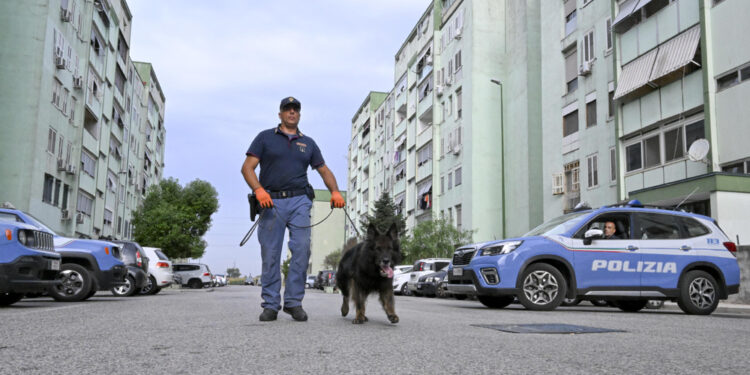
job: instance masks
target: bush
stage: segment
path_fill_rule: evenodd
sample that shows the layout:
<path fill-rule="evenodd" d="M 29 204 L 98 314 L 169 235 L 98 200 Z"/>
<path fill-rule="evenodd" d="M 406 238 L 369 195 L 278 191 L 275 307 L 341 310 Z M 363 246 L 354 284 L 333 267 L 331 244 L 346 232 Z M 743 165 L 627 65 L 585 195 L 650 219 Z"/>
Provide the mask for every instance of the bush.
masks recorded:
<path fill-rule="evenodd" d="M 228 281 L 228 285 L 244 285 L 245 279 L 244 277 L 239 277 L 237 278 L 229 278 Z"/>

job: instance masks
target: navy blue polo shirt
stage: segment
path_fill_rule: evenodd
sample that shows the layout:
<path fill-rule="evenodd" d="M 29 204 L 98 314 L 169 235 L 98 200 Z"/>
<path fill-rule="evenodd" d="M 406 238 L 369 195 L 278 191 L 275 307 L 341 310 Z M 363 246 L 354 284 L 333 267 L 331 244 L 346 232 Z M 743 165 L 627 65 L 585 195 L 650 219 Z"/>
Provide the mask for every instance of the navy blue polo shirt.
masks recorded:
<path fill-rule="evenodd" d="M 316 169 L 325 164 L 322 154 L 314 140 L 298 131 L 296 135 L 288 135 L 280 130 L 280 124 L 278 127 L 262 131 L 255 137 L 246 153 L 247 156 L 256 156 L 260 161 L 260 169 L 259 182 L 266 191 L 283 191 L 304 189 L 308 185 L 307 172 L 308 165 Z"/>

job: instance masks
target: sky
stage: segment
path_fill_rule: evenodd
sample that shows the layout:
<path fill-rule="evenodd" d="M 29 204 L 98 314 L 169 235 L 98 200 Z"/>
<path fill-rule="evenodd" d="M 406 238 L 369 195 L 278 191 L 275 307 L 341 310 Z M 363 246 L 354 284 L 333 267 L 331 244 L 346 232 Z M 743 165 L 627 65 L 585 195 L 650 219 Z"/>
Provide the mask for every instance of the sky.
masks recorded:
<path fill-rule="evenodd" d="M 208 244 L 201 262 L 207 264 L 214 273 L 224 273 L 228 267 L 238 267 L 243 275 L 259 275 L 261 270 L 260 248 L 255 234 L 243 248 L 238 244 L 251 225 L 247 197 L 250 190 L 240 173 L 246 150 L 258 132 L 278 125 L 278 104 L 283 97 L 293 96 L 302 102 L 300 130 L 315 139 L 341 190 L 347 187 L 347 152 L 351 131 L 351 119 L 370 91 L 390 91 L 394 84 L 394 56 L 432 0 L 297 0 L 275 1 L 217 0 L 127 0 L 132 13 L 131 59 L 152 63 L 166 98 L 165 126 L 166 134 L 164 178 L 175 177 L 183 186 L 196 178 L 210 182 L 218 190 L 220 208 L 212 217 L 212 226 L 204 238 Z M 319 174 L 309 169 L 309 181 L 316 189 L 326 189 Z"/>

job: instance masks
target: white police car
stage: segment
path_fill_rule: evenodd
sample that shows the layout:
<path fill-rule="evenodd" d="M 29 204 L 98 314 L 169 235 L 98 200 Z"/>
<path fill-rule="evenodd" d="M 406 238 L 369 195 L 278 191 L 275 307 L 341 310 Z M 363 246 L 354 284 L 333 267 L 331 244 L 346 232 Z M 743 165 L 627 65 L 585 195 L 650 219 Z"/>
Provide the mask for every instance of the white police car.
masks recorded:
<path fill-rule="evenodd" d="M 450 268 L 448 290 L 454 293 L 474 293 L 484 305 L 494 308 L 506 307 L 516 296 L 526 308 L 534 310 L 552 310 L 559 306 L 564 298 L 605 299 L 612 301 L 622 310 L 634 312 L 643 308 L 649 300 L 673 300 L 687 314 L 709 314 L 715 310 L 719 301 L 739 292 L 740 272 L 736 257 L 736 247 L 711 217 L 664 209 L 644 208 L 637 200 L 625 205 L 583 210 L 564 215 L 544 223 L 522 237 L 480 244 L 475 251 L 466 254 L 467 246 L 457 249 Z M 605 238 L 604 227 L 613 224 L 616 230 L 612 238 Z"/>

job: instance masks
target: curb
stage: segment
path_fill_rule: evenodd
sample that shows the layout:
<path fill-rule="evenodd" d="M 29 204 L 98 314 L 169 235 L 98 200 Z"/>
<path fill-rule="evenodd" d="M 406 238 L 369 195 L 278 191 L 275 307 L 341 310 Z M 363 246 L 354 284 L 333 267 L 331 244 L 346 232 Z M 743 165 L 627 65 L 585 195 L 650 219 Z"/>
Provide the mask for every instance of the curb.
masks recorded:
<path fill-rule="evenodd" d="M 728 303 L 720 302 L 717 308 L 713 313 L 738 314 L 750 314 L 750 305 Z M 673 311 L 682 311 L 679 307 L 676 302 L 665 301 L 662 310 Z"/>

